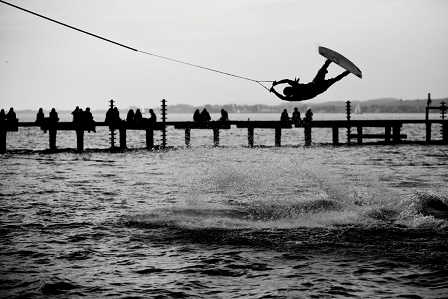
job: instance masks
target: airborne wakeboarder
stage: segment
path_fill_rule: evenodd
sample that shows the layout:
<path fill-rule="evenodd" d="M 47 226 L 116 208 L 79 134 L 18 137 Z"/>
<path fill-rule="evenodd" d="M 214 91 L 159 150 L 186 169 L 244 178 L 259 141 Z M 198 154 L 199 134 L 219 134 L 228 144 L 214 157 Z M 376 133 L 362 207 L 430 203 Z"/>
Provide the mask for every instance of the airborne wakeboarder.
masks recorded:
<path fill-rule="evenodd" d="M 299 79 L 292 80 L 288 79 L 284 79 L 279 81 L 274 81 L 272 86 L 269 91 L 274 93 L 279 98 L 286 101 L 302 101 L 311 99 L 324 92 L 332 85 L 351 73 L 360 78 L 362 78 L 362 72 L 357 66 L 345 57 L 337 52 L 327 48 L 320 46 L 318 50 L 320 55 L 326 58 L 328 58 L 315 77 L 312 82 L 305 84 L 299 83 Z M 329 79 L 325 79 L 326 74 L 328 73 L 327 68 L 332 62 L 347 70 L 335 78 Z M 283 89 L 283 95 L 277 92 L 274 88 L 277 85 L 286 83 L 290 85 Z"/>
<path fill-rule="evenodd" d="M 302 101 L 311 99 L 324 92 L 332 85 L 346 76 L 351 73 L 348 71 L 346 71 L 334 78 L 329 79 L 325 79 L 326 74 L 328 73 L 327 69 L 331 62 L 330 60 L 327 60 L 318 72 L 312 82 L 305 84 L 299 83 L 299 79 L 292 80 L 288 79 L 284 79 L 279 81 L 274 81 L 269 91 L 274 93 L 278 97 L 283 100 L 288 101 Z M 283 95 L 277 92 L 274 87 L 279 84 L 285 84 L 286 83 L 290 85 L 286 86 L 283 90 Z"/>

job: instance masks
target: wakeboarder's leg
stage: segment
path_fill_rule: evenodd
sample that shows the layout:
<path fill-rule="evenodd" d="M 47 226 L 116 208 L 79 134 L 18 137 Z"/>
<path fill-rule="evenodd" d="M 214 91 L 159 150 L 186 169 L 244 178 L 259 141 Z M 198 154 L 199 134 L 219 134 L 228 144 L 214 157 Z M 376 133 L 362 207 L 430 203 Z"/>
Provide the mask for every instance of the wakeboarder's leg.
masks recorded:
<path fill-rule="evenodd" d="M 312 82 L 316 83 L 323 82 L 325 79 L 326 74 L 328 73 L 327 69 L 331 62 L 328 58 L 320 69 L 315 77 Z"/>
<path fill-rule="evenodd" d="M 350 74 L 350 72 L 348 71 L 346 71 L 342 73 L 334 78 L 335 82 L 339 81 L 340 80 Z"/>
<path fill-rule="evenodd" d="M 347 75 L 351 73 L 348 71 L 346 71 L 335 77 L 330 79 L 324 80 L 324 82 L 321 82 L 321 84 L 323 91 L 327 90 L 330 86 L 339 81 L 343 78 L 347 76 Z"/>
<path fill-rule="evenodd" d="M 348 71 L 344 71 L 344 72 L 337 76 L 331 79 L 326 80 L 326 81 L 330 81 L 331 83 L 332 84 L 338 81 L 339 81 L 351 73 Z"/>

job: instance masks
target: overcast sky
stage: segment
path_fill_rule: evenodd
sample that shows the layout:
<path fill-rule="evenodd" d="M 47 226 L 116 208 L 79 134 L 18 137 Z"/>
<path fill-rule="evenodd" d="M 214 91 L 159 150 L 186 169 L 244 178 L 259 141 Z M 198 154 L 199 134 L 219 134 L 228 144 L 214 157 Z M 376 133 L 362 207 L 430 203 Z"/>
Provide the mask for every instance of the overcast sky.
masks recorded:
<path fill-rule="evenodd" d="M 328 47 L 344 55 L 363 71 L 363 79 L 350 75 L 310 102 L 343 101 L 361 101 L 385 97 L 408 99 L 425 99 L 430 92 L 433 98 L 448 97 L 448 0 L 345 0 L 339 1 L 209 0 L 38 0 L 9 0 L 9 2 L 48 17 L 136 49 L 256 80 L 275 80 L 299 77 L 302 83 L 310 82 L 325 60 L 318 52 L 318 46 Z M 168 105 L 183 103 L 197 106 L 207 104 L 257 104 L 277 105 L 283 102 L 257 83 L 177 63 L 130 50 L 81 33 L 0 3 L 0 108 L 31 109 L 71 109 L 76 106 L 105 109 L 112 98 L 121 109 L 134 105 L 147 108 L 159 106 L 162 99 L 167 99 Z M 332 63 L 328 76 L 334 77 L 344 70 Z"/>

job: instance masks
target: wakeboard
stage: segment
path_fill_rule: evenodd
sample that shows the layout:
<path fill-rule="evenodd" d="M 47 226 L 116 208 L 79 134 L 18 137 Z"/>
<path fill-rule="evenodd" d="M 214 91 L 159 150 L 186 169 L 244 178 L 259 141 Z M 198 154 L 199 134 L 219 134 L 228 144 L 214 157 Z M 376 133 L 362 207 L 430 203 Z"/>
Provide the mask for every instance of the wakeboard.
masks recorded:
<path fill-rule="evenodd" d="M 345 57 L 337 52 L 327 48 L 319 46 L 319 54 L 333 62 L 338 65 L 360 78 L 362 78 L 362 73 L 360 69 L 353 63 Z"/>

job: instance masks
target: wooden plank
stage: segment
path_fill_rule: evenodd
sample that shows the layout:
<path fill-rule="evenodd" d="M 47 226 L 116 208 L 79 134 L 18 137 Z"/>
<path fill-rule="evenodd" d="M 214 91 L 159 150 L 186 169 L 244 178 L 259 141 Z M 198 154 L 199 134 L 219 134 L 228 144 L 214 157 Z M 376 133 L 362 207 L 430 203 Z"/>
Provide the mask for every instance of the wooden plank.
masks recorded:
<path fill-rule="evenodd" d="M 237 128 L 267 128 L 274 129 L 278 128 L 287 129 L 291 129 L 292 127 L 292 123 L 290 122 L 270 121 L 237 121 L 239 122 L 234 122 L 237 126 Z"/>
<path fill-rule="evenodd" d="M 225 122 L 213 121 L 211 122 L 178 122 L 174 123 L 174 128 L 177 129 L 184 129 L 188 128 L 193 129 L 229 129 L 231 128 L 231 124 L 229 122 Z"/>
<path fill-rule="evenodd" d="M 349 137 L 351 139 L 359 138 L 374 139 L 385 139 L 389 136 L 386 134 L 362 134 L 361 136 L 358 134 L 350 134 Z M 407 135 L 405 134 L 401 134 L 399 135 L 400 139 L 406 139 L 407 137 Z M 390 134 L 389 137 L 390 139 Z"/>
<path fill-rule="evenodd" d="M 203 123 L 193 122 L 164 122 L 166 123 L 159 122 L 153 123 L 149 128 L 155 130 L 162 130 L 167 126 L 173 126 L 176 128 L 183 129 L 187 127 L 194 128 L 198 128 L 211 129 L 216 128 L 214 124 L 218 123 L 219 129 L 230 129 L 230 125 L 235 125 L 239 128 L 247 128 L 251 127 L 256 128 L 275 128 L 280 126 L 283 129 L 292 128 L 293 124 L 276 121 L 239 121 L 219 122 L 215 121 L 213 122 L 209 122 L 204 127 Z M 435 124 L 442 124 L 448 120 L 436 119 L 425 120 L 423 119 L 401 119 L 399 120 L 323 120 L 315 120 L 310 123 L 310 127 L 322 128 L 343 127 L 356 127 L 360 126 L 365 127 L 392 127 L 398 124 L 424 124 L 428 123 Z M 56 130 L 77 130 L 73 122 L 58 122 L 56 126 Z M 127 124 L 124 121 L 127 130 L 145 130 L 149 127 L 145 123 Z M 41 127 L 41 125 L 34 122 L 19 122 L 16 127 Z M 108 126 L 110 125 L 104 122 L 95 122 L 95 127 Z M 114 129 L 119 129 L 121 124 L 110 126 Z M 298 123 L 295 127 L 304 127 L 304 123 Z"/>
<path fill-rule="evenodd" d="M 144 131 L 151 130 L 162 130 L 166 127 L 161 122 L 157 123 L 141 122 L 143 123 L 124 123 L 123 125 L 126 130 L 146 130 Z"/>

